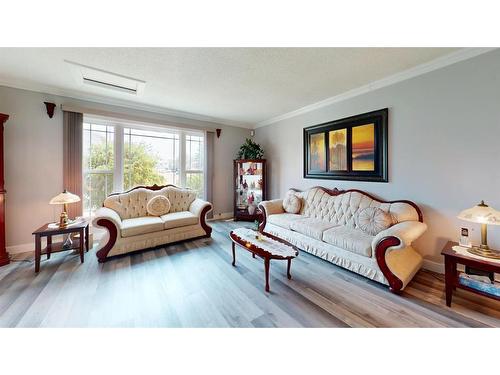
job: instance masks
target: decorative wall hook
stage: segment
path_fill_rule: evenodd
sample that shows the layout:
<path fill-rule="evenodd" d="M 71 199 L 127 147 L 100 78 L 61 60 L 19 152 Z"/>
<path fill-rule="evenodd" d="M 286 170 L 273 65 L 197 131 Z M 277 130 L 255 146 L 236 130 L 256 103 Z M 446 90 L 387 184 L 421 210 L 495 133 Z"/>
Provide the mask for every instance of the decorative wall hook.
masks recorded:
<path fill-rule="evenodd" d="M 221 129 L 216 129 L 216 132 L 217 138 L 220 138 L 221 133 Z"/>
<path fill-rule="evenodd" d="M 50 119 L 51 118 L 53 117 L 56 104 L 55 103 L 45 102 L 44 103 L 46 107 L 47 113 Z"/>

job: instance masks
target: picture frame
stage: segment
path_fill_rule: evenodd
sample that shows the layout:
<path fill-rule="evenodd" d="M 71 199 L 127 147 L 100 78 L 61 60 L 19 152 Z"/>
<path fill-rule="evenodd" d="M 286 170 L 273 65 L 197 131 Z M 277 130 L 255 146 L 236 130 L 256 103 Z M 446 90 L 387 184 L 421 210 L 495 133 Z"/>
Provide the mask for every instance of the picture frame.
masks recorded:
<path fill-rule="evenodd" d="M 303 148 L 304 178 L 382 182 L 388 182 L 388 108 L 378 110 L 308 127 L 303 129 Z"/>

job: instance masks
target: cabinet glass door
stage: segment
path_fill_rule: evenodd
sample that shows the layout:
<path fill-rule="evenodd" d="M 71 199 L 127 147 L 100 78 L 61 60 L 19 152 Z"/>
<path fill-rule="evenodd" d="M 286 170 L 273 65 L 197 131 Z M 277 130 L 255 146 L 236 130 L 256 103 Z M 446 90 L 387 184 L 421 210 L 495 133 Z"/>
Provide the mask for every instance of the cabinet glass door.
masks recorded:
<path fill-rule="evenodd" d="M 245 161 L 237 163 L 237 174 L 235 186 L 236 186 L 236 206 L 238 213 L 253 215 L 255 214 L 258 205 L 263 199 L 263 182 L 264 184 L 263 175 L 263 162 L 249 162 Z"/>

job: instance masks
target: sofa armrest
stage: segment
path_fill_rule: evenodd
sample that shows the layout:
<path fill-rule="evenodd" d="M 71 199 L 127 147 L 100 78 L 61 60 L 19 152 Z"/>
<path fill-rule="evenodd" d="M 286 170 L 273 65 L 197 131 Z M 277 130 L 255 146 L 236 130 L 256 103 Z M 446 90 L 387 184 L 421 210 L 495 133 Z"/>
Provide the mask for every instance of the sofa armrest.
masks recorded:
<path fill-rule="evenodd" d="M 213 228 L 206 223 L 206 214 L 212 210 L 212 205 L 210 202 L 200 199 L 196 199 L 190 204 L 189 211 L 193 214 L 199 217 L 200 224 L 205 231 L 207 237 L 210 237 Z"/>
<path fill-rule="evenodd" d="M 96 211 L 95 216 L 92 222 L 93 226 L 102 227 L 103 227 L 100 223 L 101 220 L 104 219 L 111 221 L 117 228 L 118 230 L 119 228 L 120 230 L 122 221 L 120 217 L 117 212 L 109 208 L 103 207 L 101 207 Z"/>
<path fill-rule="evenodd" d="M 273 200 L 263 201 L 258 205 L 263 214 L 261 218 L 258 219 L 261 220 L 259 226 L 259 230 L 262 234 L 265 229 L 267 221 L 267 217 L 271 215 L 276 214 L 284 213 L 283 203 L 283 199 L 277 199 Z"/>
<path fill-rule="evenodd" d="M 422 263 L 422 256 L 412 248 L 412 242 L 421 236 L 427 228 L 426 224 L 416 221 L 406 221 L 397 224 L 381 232 L 375 236 L 372 242 L 373 255 L 376 259 L 379 268 L 386 278 L 393 293 L 400 293 L 413 277 L 420 268 Z"/>
<path fill-rule="evenodd" d="M 263 201 L 259 204 L 260 209 L 261 208 L 265 215 L 270 216 L 268 215 L 284 213 L 285 212 L 283 206 L 283 200 L 281 199 L 277 199 L 273 200 Z"/>
<path fill-rule="evenodd" d="M 200 216 L 205 208 L 209 207 L 209 209 L 205 212 L 207 213 L 212 209 L 212 205 L 210 202 L 202 200 L 203 199 L 195 199 L 191 204 L 189 208 L 189 211 L 193 214 L 197 216 Z"/>
<path fill-rule="evenodd" d="M 96 211 L 96 215 L 92 222 L 93 226 L 107 229 L 105 236 L 99 241 L 99 245 L 97 249 L 96 254 L 98 261 L 102 263 L 106 260 L 107 255 L 114 245 L 120 233 L 122 221 L 120 217 L 117 212 L 109 208 L 103 207 Z"/>
<path fill-rule="evenodd" d="M 405 221 L 394 225 L 387 229 L 377 234 L 372 241 L 372 245 L 373 253 L 375 253 L 377 246 L 384 238 L 389 237 L 395 237 L 399 240 L 399 244 L 391 247 L 391 250 L 403 249 L 409 246 L 425 232 L 427 228 L 427 224 L 417 221 Z"/>

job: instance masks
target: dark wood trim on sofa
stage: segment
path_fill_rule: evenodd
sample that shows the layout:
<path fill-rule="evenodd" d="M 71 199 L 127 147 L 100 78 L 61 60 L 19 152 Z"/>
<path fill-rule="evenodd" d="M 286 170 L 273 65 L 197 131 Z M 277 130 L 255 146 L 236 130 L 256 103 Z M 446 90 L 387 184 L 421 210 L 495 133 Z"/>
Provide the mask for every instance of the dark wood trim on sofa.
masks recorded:
<path fill-rule="evenodd" d="M 206 216 L 209 211 L 213 208 L 211 202 L 210 205 L 203 208 L 203 209 L 200 216 L 200 224 L 205 231 L 206 235 L 206 237 L 210 237 L 212 232 L 212 227 L 207 224 L 206 220 Z"/>
<path fill-rule="evenodd" d="M 162 189 L 166 187 L 172 187 L 180 189 L 184 189 L 172 184 L 163 185 L 159 185 L 155 184 L 153 185 L 148 186 L 140 185 L 142 186 L 137 186 L 126 191 L 122 192 L 113 193 L 108 195 L 108 197 L 117 195 L 124 194 L 128 193 L 134 190 L 136 190 L 142 188 L 154 191 L 157 191 Z"/>
<path fill-rule="evenodd" d="M 389 287 L 390 291 L 396 294 L 400 293 L 403 286 L 403 282 L 395 275 L 391 272 L 386 262 L 385 256 L 388 248 L 395 246 L 399 246 L 401 242 L 397 237 L 393 236 L 385 237 L 379 241 L 376 247 L 375 252 L 377 263 L 389 283 Z"/>
<path fill-rule="evenodd" d="M 99 219 L 97 222 L 98 225 L 104 227 L 108 230 L 109 234 L 109 239 L 105 246 L 102 247 L 96 254 L 99 263 L 102 263 L 106 261 L 108 253 L 114 245 L 116 241 L 118 234 L 118 229 L 114 223 L 110 220 L 106 219 Z"/>

